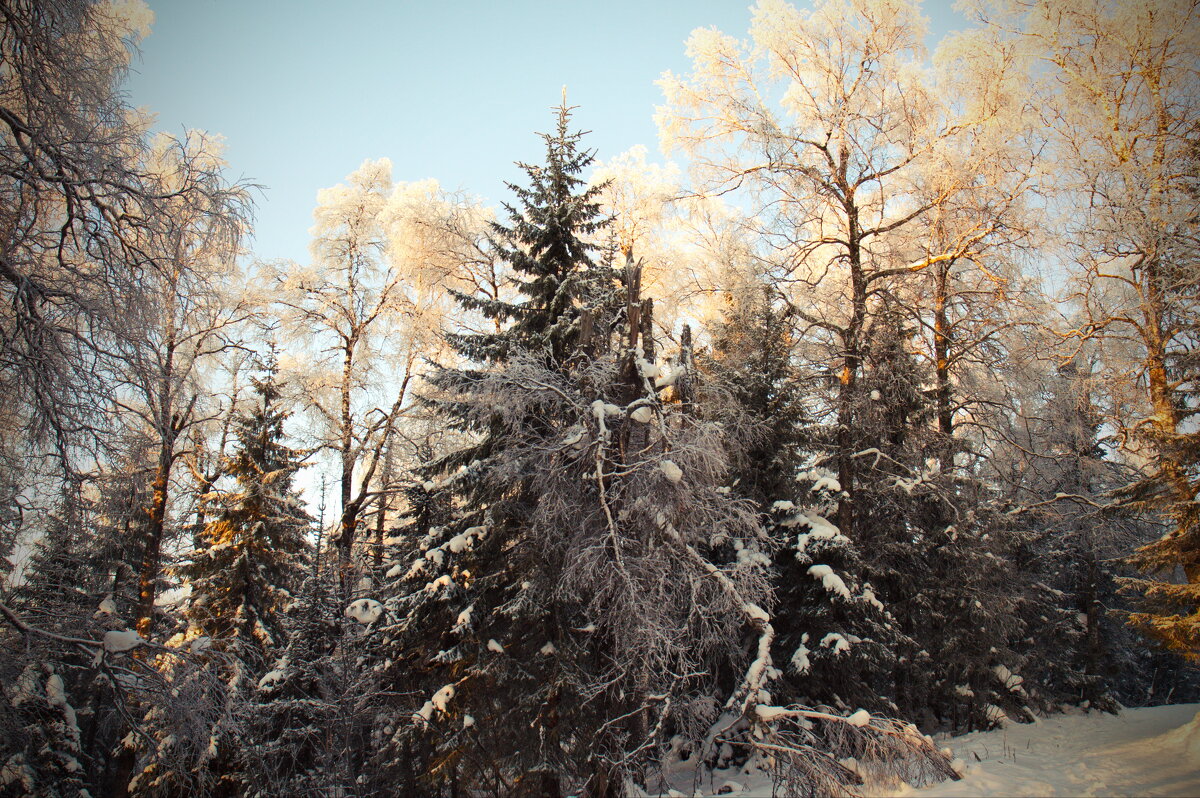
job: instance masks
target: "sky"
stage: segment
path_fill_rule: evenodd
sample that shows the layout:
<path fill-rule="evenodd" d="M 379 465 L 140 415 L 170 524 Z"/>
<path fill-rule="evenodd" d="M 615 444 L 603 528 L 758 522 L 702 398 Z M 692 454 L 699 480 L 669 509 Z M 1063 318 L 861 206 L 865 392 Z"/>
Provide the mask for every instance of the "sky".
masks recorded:
<path fill-rule="evenodd" d="M 604 161 L 640 143 L 659 158 L 653 113 L 663 97 L 655 82 L 665 70 L 688 72 L 685 42 L 692 29 L 711 26 L 744 39 L 751 15 L 748 0 L 365 0 L 268 2 L 264 0 L 147 0 L 156 17 L 126 87 L 132 104 L 157 113 L 157 129 L 176 134 L 199 128 L 224 137 L 230 177 L 257 183 L 254 255 L 307 261 L 308 232 L 318 189 L 338 184 L 367 158 L 389 157 L 397 182 L 435 177 L 445 189 L 466 191 L 492 204 L 507 199 L 504 181 L 522 182 L 515 160 L 539 163 L 544 152 L 535 132 L 549 130 L 565 84 L 578 128 L 593 131 L 584 141 Z M 923 11 L 931 20 L 931 43 L 957 22 L 948 0 L 928 0 Z"/>

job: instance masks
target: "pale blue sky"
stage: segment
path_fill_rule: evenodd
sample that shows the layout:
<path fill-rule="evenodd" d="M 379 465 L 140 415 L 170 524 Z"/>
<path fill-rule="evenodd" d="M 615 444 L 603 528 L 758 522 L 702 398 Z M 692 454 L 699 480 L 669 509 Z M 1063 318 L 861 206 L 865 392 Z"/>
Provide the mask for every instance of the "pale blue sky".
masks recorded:
<path fill-rule="evenodd" d="M 586 141 L 605 160 L 640 143 L 659 157 L 652 115 L 662 96 L 654 82 L 664 70 L 688 71 L 684 42 L 693 28 L 714 26 L 739 38 L 746 35 L 750 17 L 748 0 L 469 0 L 370 2 L 366 0 L 270 2 L 266 0 L 147 0 L 157 17 L 128 86 L 131 101 L 158 114 L 158 128 L 175 133 L 195 127 L 224 135 L 231 174 L 265 186 L 257 200 L 256 255 L 307 260 L 308 229 L 317 189 L 338 183 L 366 158 L 389 157 L 399 182 L 436 177 L 445 188 L 466 190 L 493 203 L 508 197 L 502 181 L 521 178 L 513 160 L 540 161 L 543 151 L 533 132 L 548 130 L 564 83 L 579 127 L 593 131 Z M 950 0 L 927 0 L 933 40 L 955 25 Z"/>

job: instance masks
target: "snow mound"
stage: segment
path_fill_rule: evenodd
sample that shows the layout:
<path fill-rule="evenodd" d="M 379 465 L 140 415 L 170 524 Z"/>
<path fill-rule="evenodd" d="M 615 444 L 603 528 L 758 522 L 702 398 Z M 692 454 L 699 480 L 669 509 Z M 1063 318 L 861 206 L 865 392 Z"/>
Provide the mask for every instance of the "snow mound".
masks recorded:
<path fill-rule="evenodd" d="M 1200 712 L 1197 712 L 1191 721 L 1159 736 L 1151 741 L 1163 749 L 1173 749 L 1178 751 L 1186 758 L 1193 762 L 1200 770 Z"/>
<path fill-rule="evenodd" d="M 817 564 L 812 566 L 808 569 L 808 573 L 816 579 L 820 580 L 824 588 L 828 591 L 836 594 L 847 600 L 851 600 L 851 593 L 840 576 L 833 572 L 830 566 L 822 564 Z"/>
<path fill-rule="evenodd" d="M 130 650 L 141 645 L 146 641 L 136 632 L 131 630 L 114 631 L 105 632 L 102 640 L 102 644 L 105 651 L 111 653 L 118 653 Z"/>
<path fill-rule="evenodd" d="M 345 616 L 353 619 L 364 625 L 373 623 L 379 619 L 383 611 L 383 605 L 378 601 L 371 599 L 358 599 L 350 604 L 345 611 Z"/>
<path fill-rule="evenodd" d="M 866 726 L 870 723 L 871 717 L 870 713 L 864 709 L 860 709 L 846 718 L 846 722 L 854 726 L 861 727 Z"/>
<path fill-rule="evenodd" d="M 667 479 L 674 484 L 678 484 L 682 481 L 683 471 L 672 460 L 664 460 L 659 464 L 659 468 Z"/>

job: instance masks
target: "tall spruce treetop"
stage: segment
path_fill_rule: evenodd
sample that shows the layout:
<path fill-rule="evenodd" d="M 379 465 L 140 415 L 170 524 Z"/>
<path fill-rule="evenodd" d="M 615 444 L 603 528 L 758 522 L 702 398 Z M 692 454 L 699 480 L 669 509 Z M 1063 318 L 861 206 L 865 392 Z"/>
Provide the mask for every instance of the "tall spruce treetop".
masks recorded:
<path fill-rule="evenodd" d="M 517 350 L 544 350 L 548 365 L 562 365 L 575 350 L 578 339 L 581 301 L 590 293 L 587 286 L 595 245 L 590 239 L 608 223 L 598 205 L 602 186 L 586 188 L 580 173 L 594 162 L 594 151 L 578 148 L 584 132 L 569 130 L 572 107 L 567 106 L 564 101 L 557 109 L 556 132 L 540 134 L 547 146 L 544 166 L 517 162 L 529 179 L 528 187 L 507 183 L 507 187 L 516 195 L 516 203 L 503 203 L 509 221 L 492 223 L 488 243 L 513 271 L 512 279 L 523 298 L 513 301 L 454 293 L 465 308 L 476 311 L 497 325 L 496 333 L 450 335 L 450 341 L 460 354 L 479 362 L 502 362 Z M 501 331 L 500 326 L 511 321 L 511 325 Z"/>

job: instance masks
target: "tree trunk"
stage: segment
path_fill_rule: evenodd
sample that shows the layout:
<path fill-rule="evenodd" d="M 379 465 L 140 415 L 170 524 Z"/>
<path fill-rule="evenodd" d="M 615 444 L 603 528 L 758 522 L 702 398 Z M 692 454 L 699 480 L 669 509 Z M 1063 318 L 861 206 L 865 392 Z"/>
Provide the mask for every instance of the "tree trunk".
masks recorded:
<path fill-rule="evenodd" d="M 954 261 L 947 261 L 937 264 L 934 304 L 934 339 L 936 386 L 936 394 L 935 399 L 939 431 L 943 438 L 943 468 L 949 467 L 952 454 L 953 419 L 952 394 L 950 379 L 950 326 L 947 313 L 950 269 Z"/>
<path fill-rule="evenodd" d="M 862 267 L 857 210 L 851 200 L 846 203 L 849 229 L 848 257 L 852 295 L 851 318 L 843 335 L 842 369 L 839 380 L 837 447 L 838 479 L 842 493 L 838 506 L 838 526 L 844 534 L 850 535 L 854 530 L 854 498 L 856 483 L 853 432 L 855 421 L 855 407 L 858 397 L 858 379 L 862 364 L 861 341 L 867 310 L 867 287 Z"/>
<path fill-rule="evenodd" d="M 143 637 L 148 639 L 152 630 L 154 605 L 161 562 L 161 546 L 165 528 L 165 518 L 170 472 L 173 462 L 173 441 L 164 441 L 161 446 L 158 464 L 152 486 L 151 502 L 146 511 L 147 516 L 141 565 L 139 570 L 138 585 L 139 590 L 136 608 L 136 631 Z"/>
<path fill-rule="evenodd" d="M 350 339 L 344 344 L 340 405 L 340 450 L 341 470 L 339 487 L 341 504 L 340 529 L 337 541 L 339 573 L 339 580 L 344 593 L 348 588 L 348 579 L 351 566 L 351 557 L 358 519 L 358 507 L 352 500 L 352 483 L 355 459 L 353 448 L 352 422 L 350 400 L 354 345 L 354 340 Z"/>

